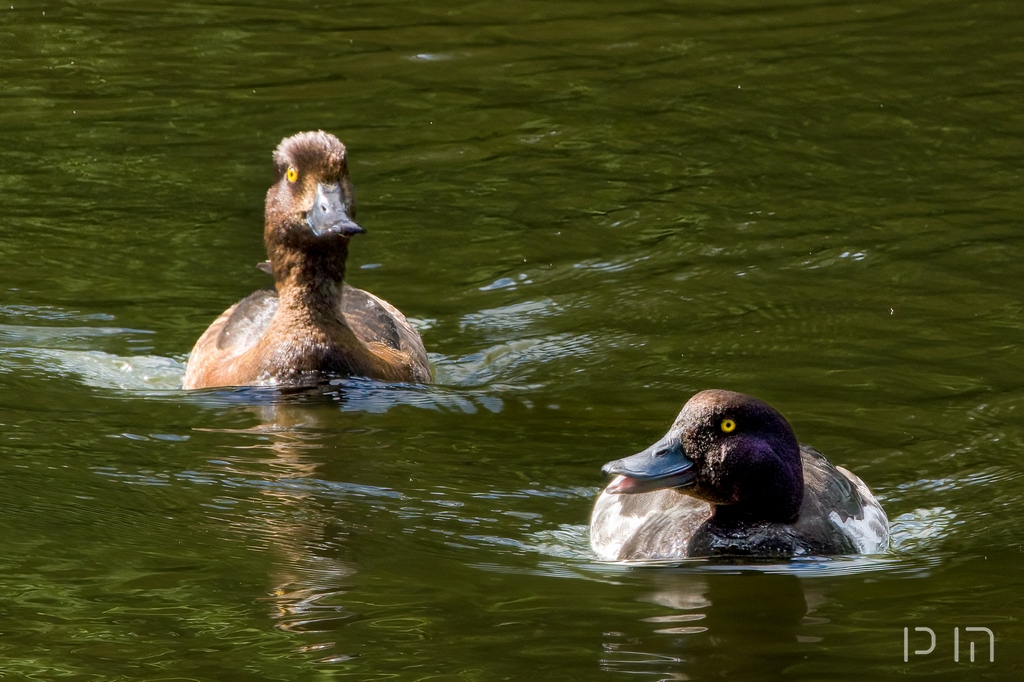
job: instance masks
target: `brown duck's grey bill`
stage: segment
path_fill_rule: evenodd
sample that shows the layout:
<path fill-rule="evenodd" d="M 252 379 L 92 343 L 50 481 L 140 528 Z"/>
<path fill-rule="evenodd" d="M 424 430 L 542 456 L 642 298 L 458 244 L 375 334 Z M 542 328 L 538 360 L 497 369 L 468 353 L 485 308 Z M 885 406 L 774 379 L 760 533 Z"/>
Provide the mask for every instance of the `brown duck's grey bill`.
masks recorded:
<path fill-rule="evenodd" d="M 633 494 L 674 487 L 685 487 L 693 483 L 695 472 L 694 462 L 686 455 L 680 443 L 674 440 L 664 439 L 645 450 L 632 456 L 610 462 L 601 469 L 605 475 L 619 475 L 605 490 L 614 494 Z"/>
<path fill-rule="evenodd" d="M 307 212 L 307 222 L 311 230 L 317 235 L 340 234 L 349 237 L 353 235 L 366 232 L 366 230 L 352 220 L 348 214 L 348 208 L 343 196 L 340 184 L 326 185 L 318 183 L 317 190 L 312 208 Z"/>

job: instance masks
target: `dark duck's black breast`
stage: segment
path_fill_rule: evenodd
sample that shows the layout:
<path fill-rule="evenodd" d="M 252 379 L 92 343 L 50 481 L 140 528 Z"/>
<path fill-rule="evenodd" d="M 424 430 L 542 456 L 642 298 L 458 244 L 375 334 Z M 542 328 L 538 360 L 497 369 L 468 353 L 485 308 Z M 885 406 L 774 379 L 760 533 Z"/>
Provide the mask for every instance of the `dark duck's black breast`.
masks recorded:
<path fill-rule="evenodd" d="M 888 525 L 884 511 L 865 484 L 853 473 L 831 464 L 820 452 L 798 443 L 788 422 L 770 406 L 752 397 L 725 391 L 712 390 L 699 393 L 689 400 L 666 435 L 658 442 L 636 455 L 606 464 L 605 473 L 618 475 L 598 497 L 591 519 L 591 545 L 603 560 L 652 560 L 722 555 L 769 557 L 871 553 L 883 552 L 888 546 Z"/>
<path fill-rule="evenodd" d="M 257 291 L 222 313 L 199 338 L 189 357 L 183 386 L 187 389 L 221 386 L 260 385 L 305 386 L 335 377 L 362 376 L 388 381 L 427 382 L 432 375 L 421 338 L 402 313 L 384 300 L 343 282 L 350 237 L 366 231 L 354 222 L 355 208 L 352 187 L 348 177 L 345 146 L 335 137 L 323 132 L 297 134 L 282 141 L 273 155 L 277 176 L 266 197 L 264 239 L 276 288 Z"/>

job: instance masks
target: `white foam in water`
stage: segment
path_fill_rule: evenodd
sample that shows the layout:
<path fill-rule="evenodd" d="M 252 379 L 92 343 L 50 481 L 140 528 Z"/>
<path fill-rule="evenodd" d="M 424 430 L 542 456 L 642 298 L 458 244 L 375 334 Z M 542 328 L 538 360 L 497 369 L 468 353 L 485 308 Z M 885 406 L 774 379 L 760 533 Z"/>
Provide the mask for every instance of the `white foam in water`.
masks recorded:
<path fill-rule="evenodd" d="M 949 530 L 956 518 L 955 514 L 948 509 L 941 507 L 926 509 L 917 509 L 912 512 L 902 514 L 890 522 L 890 532 L 893 550 L 905 553 L 919 553 L 927 546 L 936 543 L 949 534 Z"/>
<path fill-rule="evenodd" d="M 48 360 L 59 373 L 77 375 L 85 385 L 97 388 L 116 389 L 135 391 L 168 391 L 181 389 L 185 365 L 176 359 L 159 356 L 120 356 L 99 351 L 75 351 L 35 349 L 33 353 Z"/>
<path fill-rule="evenodd" d="M 555 334 L 539 338 L 522 339 L 496 344 L 484 350 L 455 359 L 431 353 L 431 361 L 434 367 L 436 384 L 466 387 L 501 383 L 502 387 L 513 388 L 509 381 L 516 372 L 531 372 L 544 363 L 575 356 L 582 356 L 591 352 L 593 340 L 586 335 Z M 524 384 L 520 388 L 534 388 L 532 384 Z"/>
<path fill-rule="evenodd" d="M 114 320 L 113 316 L 100 313 L 89 314 L 47 306 L 6 305 L 0 307 L 0 353 L 0 368 L 26 367 L 31 372 L 49 375 L 77 377 L 87 386 L 109 389 L 161 391 L 180 389 L 185 364 L 172 358 L 156 356 L 122 356 L 93 349 L 96 345 L 112 340 L 120 345 L 120 339 L 152 335 L 151 331 L 81 323 Z"/>
<path fill-rule="evenodd" d="M 95 348 L 110 341 L 120 346 L 122 339 L 153 334 L 149 331 L 80 323 L 113 320 L 109 315 L 92 315 L 50 308 L 0 306 L 0 316 L 20 324 L 0 324 L 0 349 L 0 370 L 18 368 L 34 373 L 67 377 L 94 388 L 141 392 L 180 391 L 185 369 L 184 360 L 152 355 L 120 355 Z M 458 358 L 435 353 L 429 354 L 436 376 L 432 386 L 381 383 L 356 378 L 333 381 L 327 391 L 336 390 L 342 410 L 385 412 L 397 405 L 472 413 L 482 410 L 499 413 L 504 407 L 503 394 L 537 388 L 530 378 L 537 367 L 552 360 L 589 354 L 594 342 L 587 335 L 559 334 L 499 340 L 488 348 Z M 517 337 L 536 319 L 546 317 L 560 309 L 549 299 L 482 311 L 465 316 L 460 325 L 494 332 L 514 331 Z M 273 401 L 277 395 L 273 388 L 252 390 L 218 389 L 196 393 L 201 402 Z M 432 327 L 435 320 L 415 319 L 416 326 L 422 330 Z"/>

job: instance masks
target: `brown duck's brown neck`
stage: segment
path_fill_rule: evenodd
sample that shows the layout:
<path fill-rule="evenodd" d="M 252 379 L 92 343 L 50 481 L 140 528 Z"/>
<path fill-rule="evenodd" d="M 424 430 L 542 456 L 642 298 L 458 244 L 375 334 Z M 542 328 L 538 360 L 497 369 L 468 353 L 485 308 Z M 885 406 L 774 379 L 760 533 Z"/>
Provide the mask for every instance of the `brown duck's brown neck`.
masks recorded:
<path fill-rule="evenodd" d="M 341 319 L 337 314 L 338 304 L 344 284 L 345 264 L 347 253 L 347 245 L 341 244 L 314 254 L 306 253 L 277 253 L 271 254 L 275 283 L 282 307 L 313 321 L 337 321 Z"/>

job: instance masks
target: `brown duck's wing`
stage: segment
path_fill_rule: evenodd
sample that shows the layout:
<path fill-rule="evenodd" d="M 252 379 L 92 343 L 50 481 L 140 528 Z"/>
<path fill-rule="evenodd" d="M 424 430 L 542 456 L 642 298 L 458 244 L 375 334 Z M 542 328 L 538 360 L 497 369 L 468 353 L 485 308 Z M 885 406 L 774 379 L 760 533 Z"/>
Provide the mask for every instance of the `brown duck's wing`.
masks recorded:
<path fill-rule="evenodd" d="M 431 377 L 430 367 L 422 341 L 418 333 L 401 312 L 392 305 L 368 292 L 345 284 L 342 292 L 341 311 L 348 326 L 363 343 L 372 348 L 375 343 L 406 357 L 416 381 L 429 381 Z"/>
<path fill-rule="evenodd" d="M 275 289 L 264 289 L 254 292 L 227 311 L 211 326 L 210 330 L 222 322 L 219 332 L 216 337 L 216 348 L 220 351 L 233 355 L 248 350 L 262 337 L 278 308 L 278 295 Z"/>
<path fill-rule="evenodd" d="M 232 362 L 255 344 L 262 336 L 277 310 L 278 300 L 276 291 L 269 289 L 255 292 L 225 311 L 208 327 L 195 344 L 189 356 L 183 381 L 183 388 L 188 389 L 253 383 L 234 371 Z"/>

